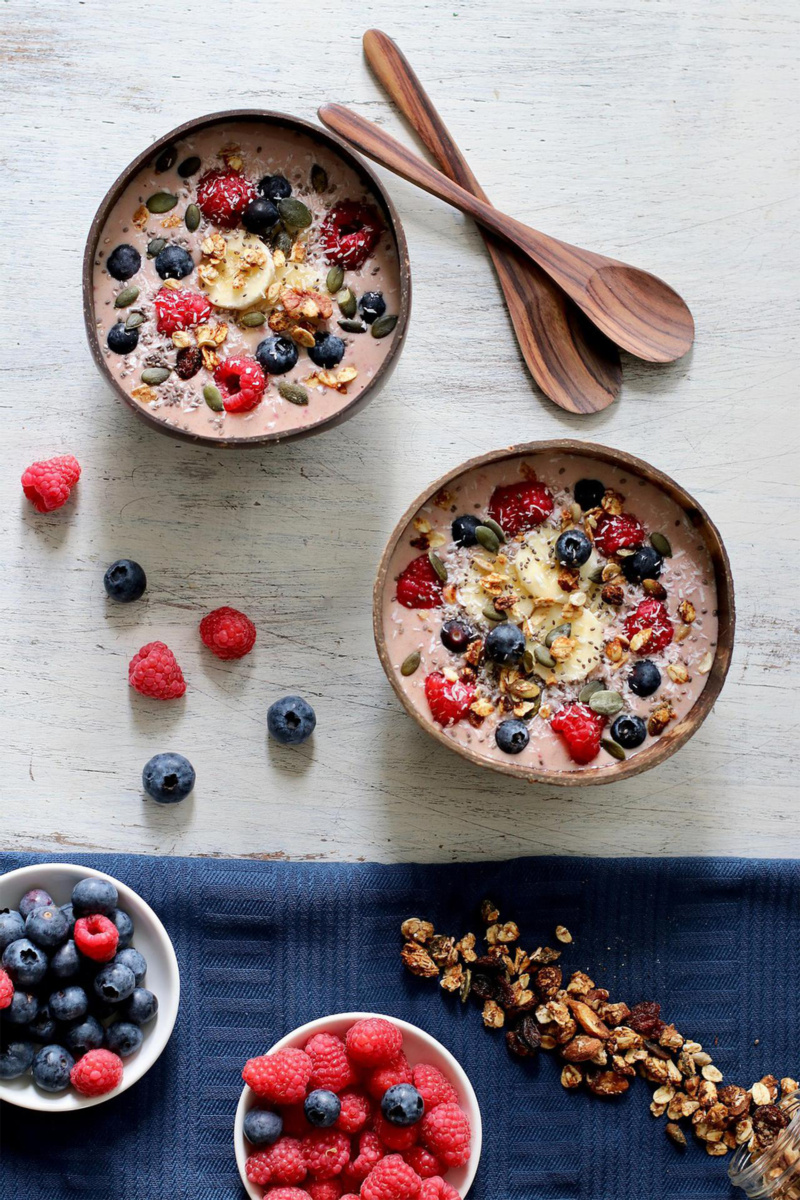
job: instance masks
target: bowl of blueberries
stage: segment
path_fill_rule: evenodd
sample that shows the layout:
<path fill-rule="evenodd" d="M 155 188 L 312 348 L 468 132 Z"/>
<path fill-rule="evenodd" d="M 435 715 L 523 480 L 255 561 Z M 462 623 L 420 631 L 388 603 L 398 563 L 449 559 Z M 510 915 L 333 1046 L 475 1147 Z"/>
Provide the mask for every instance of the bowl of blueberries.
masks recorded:
<path fill-rule="evenodd" d="M 72 862 L 24 866 L 0 877 L 0 1099 L 20 1107 L 45 1112 L 69 1111 L 98 1104 L 130 1087 L 150 1069 L 165 1048 L 176 1021 L 180 992 L 179 968 L 172 943 L 161 921 L 143 899 L 123 883 L 102 872 Z"/>

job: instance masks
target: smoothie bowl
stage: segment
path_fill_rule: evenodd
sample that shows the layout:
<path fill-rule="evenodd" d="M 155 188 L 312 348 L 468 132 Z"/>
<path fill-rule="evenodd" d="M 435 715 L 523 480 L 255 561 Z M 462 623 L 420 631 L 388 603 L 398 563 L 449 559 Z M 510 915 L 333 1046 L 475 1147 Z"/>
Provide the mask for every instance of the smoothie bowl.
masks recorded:
<path fill-rule="evenodd" d="M 637 774 L 667 759 L 694 733 L 710 711 L 728 672 L 734 639 L 734 592 L 727 555 L 716 527 L 694 499 L 669 477 L 632 455 L 590 443 L 558 440 L 503 449 L 475 458 L 438 480 L 414 502 L 399 523 L 384 552 L 374 590 L 374 633 L 382 666 L 405 708 L 429 734 L 475 763 L 533 781 L 566 786 L 608 782 Z"/>
<path fill-rule="evenodd" d="M 151 426 L 190 441 L 218 445 L 262 444 L 321 431 L 354 415 L 382 386 L 391 374 L 404 341 L 411 299 L 409 258 L 402 226 L 378 178 L 337 137 L 313 125 L 281 113 L 238 110 L 195 119 L 163 136 L 128 166 L 100 204 L 88 237 L 83 268 L 85 323 L 94 361 L 120 397 Z"/>

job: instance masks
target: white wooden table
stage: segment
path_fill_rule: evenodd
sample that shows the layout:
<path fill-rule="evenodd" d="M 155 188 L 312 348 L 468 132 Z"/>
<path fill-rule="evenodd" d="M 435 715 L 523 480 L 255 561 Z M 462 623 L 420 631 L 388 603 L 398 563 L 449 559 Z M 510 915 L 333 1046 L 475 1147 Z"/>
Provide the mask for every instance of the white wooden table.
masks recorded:
<path fill-rule="evenodd" d="M 2 294 L 2 713 L 0 846 L 61 852 L 81 849 L 318 859 L 459 859 L 532 853 L 798 855 L 797 618 L 798 289 L 797 86 L 798 15 L 795 0 L 574 0 L 519 0 L 496 11 L 483 0 L 382 5 L 360 0 L 277 6 L 257 0 L 135 3 L 9 0 L 3 7 L 5 265 Z M 360 36 L 371 24 L 385 27 L 404 48 L 495 202 L 552 233 L 653 269 L 686 295 L 698 320 L 697 345 L 688 359 L 663 369 L 627 361 L 621 401 L 597 418 L 568 418 L 539 396 L 522 366 L 481 238 L 463 217 L 399 180 L 388 180 L 410 240 L 416 302 L 407 347 L 390 386 L 363 414 L 339 430 L 302 443 L 241 453 L 192 448 L 148 430 L 116 401 L 91 364 L 82 326 L 79 264 L 91 216 L 114 176 L 148 141 L 191 116 L 235 106 L 278 108 L 312 119 L 318 102 L 339 100 L 411 140 L 362 61 Z M 714 712 L 694 740 L 664 767 L 622 785 L 564 791 L 512 783 L 435 746 L 402 712 L 378 664 L 370 631 L 371 586 L 380 550 L 400 513 L 427 481 L 465 458 L 500 444 L 564 434 L 600 440 L 644 456 L 682 481 L 707 507 L 727 541 L 738 589 L 739 633 L 733 668 Z M 20 495 L 19 475 L 30 460 L 73 451 L 84 468 L 77 501 L 50 519 L 37 516 Z M 186 699 L 173 706 L 143 702 L 127 687 L 127 659 L 154 637 L 173 647 L 190 684 Z M 259 627 L 257 650 L 241 663 L 221 664 L 201 647 L 195 626 L 203 612 L 228 602 L 247 611 Z M 194 798 L 172 809 L 141 801 L 140 770 L 151 754 L 168 748 L 187 754 L 199 775 Z M 293 751 L 267 744 L 264 713 L 272 699 L 296 690 L 315 704 L 319 726 L 313 742 Z M 101 582 L 106 564 L 124 554 L 140 560 L 150 578 L 146 601 L 126 607 L 107 603 Z"/>

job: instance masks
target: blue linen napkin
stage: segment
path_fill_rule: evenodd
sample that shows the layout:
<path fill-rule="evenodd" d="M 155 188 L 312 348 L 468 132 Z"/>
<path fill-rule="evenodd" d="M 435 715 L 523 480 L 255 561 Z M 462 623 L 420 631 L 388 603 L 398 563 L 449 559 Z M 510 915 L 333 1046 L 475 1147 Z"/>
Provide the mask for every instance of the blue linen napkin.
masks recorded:
<path fill-rule="evenodd" d="M 666 1018 L 709 1049 L 728 1080 L 748 1085 L 768 1072 L 797 1077 L 800 1066 L 800 861 L 530 858 L 506 862 L 449 865 L 295 864 L 235 860 L 158 858 L 123 855 L 69 855 L 69 859 L 107 871 L 137 890 L 158 911 L 175 945 L 182 976 L 182 1007 L 171 1043 L 155 1067 L 125 1095 L 84 1112 L 45 1116 L 1 1105 L 0 1199 L 9 1200 L 242 1200 L 232 1147 L 232 1128 L 244 1061 L 299 1024 L 330 1012 L 365 1009 L 402 1017 L 425 1028 L 455 1053 L 475 1085 L 484 1121 L 484 1150 L 470 1200 L 720 1200 L 731 1197 L 726 1158 L 709 1158 L 698 1143 L 680 1153 L 649 1112 L 650 1085 L 639 1079 L 620 1100 L 606 1101 L 560 1088 L 558 1062 L 551 1054 L 523 1062 L 509 1057 L 501 1035 L 483 1029 L 478 1008 L 443 994 L 436 984 L 411 977 L 401 966 L 399 924 L 408 915 L 426 916 L 444 932 L 480 932 L 473 914 L 484 895 L 496 900 L 505 918 L 518 920 L 526 948 L 553 941 L 554 926 L 563 922 L 575 937 L 562 958 L 566 970 L 584 969 L 617 1000 L 661 1000 Z M 47 859 L 44 855 L 0 854 L 0 872 Z"/>

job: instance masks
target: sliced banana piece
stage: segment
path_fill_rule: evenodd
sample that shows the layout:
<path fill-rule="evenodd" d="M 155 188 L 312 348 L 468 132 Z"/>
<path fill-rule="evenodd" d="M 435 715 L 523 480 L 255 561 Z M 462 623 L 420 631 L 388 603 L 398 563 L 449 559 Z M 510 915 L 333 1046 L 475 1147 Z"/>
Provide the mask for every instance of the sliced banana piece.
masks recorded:
<path fill-rule="evenodd" d="M 557 662 L 553 672 L 558 682 L 577 682 L 584 679 L 602 660 L 604 645 L 604 632 L 607 622 L 602 615 L 602 611 L 583 607 L 572 621 L 570 637 L 575 641 L 575 647 L 567 658 Z M 549 610 L 540 627 L 539 637 L 543 640 L 551 630 L 564 623 L 560 607 Z"/>
<path fill-rule="evenodd" d="M 519 587 L 534 599 L 566 600 L 567 596 L 557 583 L 561 569 L 554 556 L 555 544 L 559 535 L 559 530 L 536 530 L 527 536 L 524 544 L 514 559 L 513 568 Z M 579 570 L 580 586 L 590 587 L 590 576 L 600 563 L 594 549 L 588 560 Z"/>
<path fill-rule="evenodd" d="M 257 236 L 243 231 L 235 231 L 224 236 L 226 251 L 223 259 L 213 261 L 213 274 L 210 270 L 205 278 L 201 273 L 201 283 L 211 303 L 218 308 L 237 310 L 248 308 L 263 299 L 276 273 L 271 252 Z"/>

